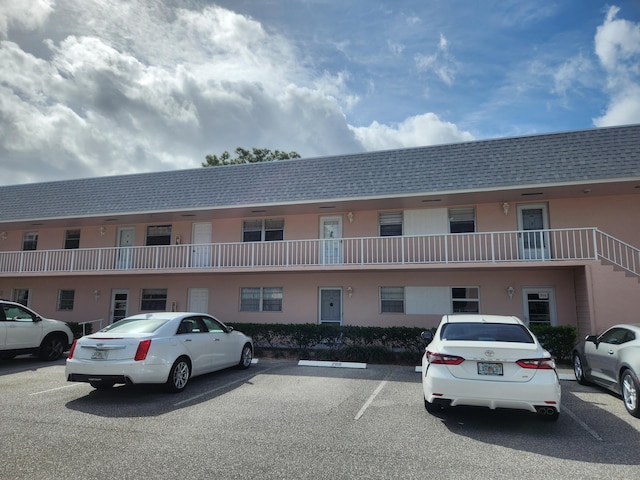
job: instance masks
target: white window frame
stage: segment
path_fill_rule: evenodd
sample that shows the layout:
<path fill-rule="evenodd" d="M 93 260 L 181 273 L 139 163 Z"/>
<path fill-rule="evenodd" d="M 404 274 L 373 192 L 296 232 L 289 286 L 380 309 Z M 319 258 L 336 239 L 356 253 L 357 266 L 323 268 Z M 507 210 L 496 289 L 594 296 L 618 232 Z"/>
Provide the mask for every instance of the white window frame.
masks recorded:
<path fill-rule="evenodd" d="M 283 287 L 240 287 L 240 301 L 239 310 L 243 312 L 282 312 L 283 308 L 283 294 L 284 290 Z M 243 292 L 246 290 L 258 291 L 257 304 L 258 302 L 257 309 L 251 308 L 244 308 L 243 303 Z M 277 303 L 277 298 L 279 295 L 279 309 L 265 309 L 265 305 L 267 305 L 269 301 L 274 301 L 274 304 Z"/>
<path fill-rule="evenodd" d="M 480 288 L 477 286 L 451 286 L 451 309 L 452 313 L 480 313 Z M 462 310 L 456 310 L 454 306 L 456 302 L 464 302 L 468 304 L 472 303 L 476 303 L 477 307 L 476 311 Z M 454 289 L 466 289 L 465 297 L 454 297 Z M 476 296 L 469 296 L 468 294 L 470 290 L 476 290 Z"/>
<path fill-rule="evenodd" d="M 380 237 L 387 236 L 403 236 L 404 226 L 403 211 L 389 211 L 387 212 L 379 212 L 378 219 L 378 232 Z M 390 233 L 383 232 L 383 227 L 385 226 L 399 228 L 400 232 Z"/>
<path fill-rule="evenodd" d="M 389 314 L 406 314 L 406 298 L 405 287 L 395 286 L 383 286 L 379 288 L 380 308 L 380 313 Z M 392 310 L 386 310 L 384 307 L 386 302 L 394 302 L 394 304 L 400 301 L 398 298 L 393 297 L 393 295 L 397 295 L 397 292 L 391 292 L 394 291 L 400 291 L 402 296 L 401 302 L 402 302 L 402 311 Z"/>
<path fill-rule="evenodd" d="M 243 220 L 242 227 L 242 241 L 246 243 L 251 242 L 259 242 L 282 241 L 285 237 L 285 218 L 269 218 L 267 219 L 249 219 Z M 245 234 L 248 232 L 260 232 L 260 239 L 250 240 L 245 239 Z M 268 236 L 268 232 L 281 232 L 281 238 L 269 239 Z M 277 222 L 281 223 L 281 227 L 277 225 L 278 228 L 274 228 L 268 224 L 270 222 Z M 259 228 L 247 228 L 247 224 L 251 223 L 259 224 Z"/>

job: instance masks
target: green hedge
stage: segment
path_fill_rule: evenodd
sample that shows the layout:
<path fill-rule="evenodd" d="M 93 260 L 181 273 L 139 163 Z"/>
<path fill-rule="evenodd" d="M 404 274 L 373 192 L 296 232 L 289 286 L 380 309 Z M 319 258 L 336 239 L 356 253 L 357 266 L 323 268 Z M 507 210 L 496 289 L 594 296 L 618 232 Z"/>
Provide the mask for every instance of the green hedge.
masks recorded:
<path fill-rule="evenodd" d="M 424 328 L 404 327 L 372 327 L 305 324 L 272 324 L 238 323 L 229 325 L 252 337 L 254 341 L 255 354 L 283 358 L 336 361 L 350 361 L 367 363 L 419 365 L 426 344 L 420 335 Z M 531 329 L 546 349 L 560 362 L 569 361 L 577 336 L 577 330 L 573 327 L 532 326 Z"/>
<path fill-rule="evenodd" d="M 388 363 L 415 364 L 419 363 L 426 344 L 420 336 L 423 328 L 395 327 L 369 327 L 303 324 L 265 324 L 243 323 L 230 325 L 253 338 L 256 354 L 290 358 L 338 361 L 349 361 L 369 363 Z"/>
<path fill-rule="evenodd" d="M 536 336 L 545 349 L 549 351 L 556 360 L 556 362 L 563 363 L 569 363 L 571 360 L 571 356 L 573 348 L 576 344 L 577 340 L 577 328 L 570 326 L 557 326 L 555 327 L 543 325 L 531 325 L 530 329 Z"/>

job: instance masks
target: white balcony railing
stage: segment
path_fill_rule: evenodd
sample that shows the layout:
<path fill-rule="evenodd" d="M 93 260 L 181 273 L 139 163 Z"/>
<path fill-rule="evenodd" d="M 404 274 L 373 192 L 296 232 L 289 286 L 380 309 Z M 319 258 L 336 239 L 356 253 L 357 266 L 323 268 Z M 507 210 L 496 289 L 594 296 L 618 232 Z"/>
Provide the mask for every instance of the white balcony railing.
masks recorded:
<path fill-rule="evenodd" d="M 419 264 L 436 264 L 594 260 L 602 258 L 640 276 L 639 250 L 593 228 L 531 231 L 516 231 L 414 236 L 300 240 L 270 242 L 191 244 L 159 246 L 145 246 L 0 252 L 0 274 L 126 271 L 144 271 L 198 269 L 229 269 L 278 268 L 332 266 L 373 266 Z"/>

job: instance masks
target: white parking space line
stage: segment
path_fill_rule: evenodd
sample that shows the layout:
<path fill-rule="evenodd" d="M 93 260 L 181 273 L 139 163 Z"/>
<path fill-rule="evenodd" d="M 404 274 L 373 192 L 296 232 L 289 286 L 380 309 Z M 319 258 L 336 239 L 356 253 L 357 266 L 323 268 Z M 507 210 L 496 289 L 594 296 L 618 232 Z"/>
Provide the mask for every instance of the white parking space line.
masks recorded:
<path fill-rule="evenodd" d="M 561 410 L 563 414 L 567 414 L 574 420 L 595 439 L 602 442 L 603 440 L 601 436 L 596 432 L 592 429 L 574 413 L 569 409 L 563 406 Z"/>
<path fill-rule="evenodd" d="M 354 419 L 359 420 L 363 415 L 367 409 L 371 404 L 376 397 L 384 387 L 388 381 L 384 380 L 383 380 L 368 399 L 357 414 Z"/>
<path fill-rule="evenodd" d="M 73 383 L 75 384 L 66 385 L 62 387 L 59 387 L 52 389 L 36 392 L 30 393 L 29 396 L 39 395 L 42 394 L 51 392 L 65 389 L 75 387 L 82 385 L 81 383 Z"/>

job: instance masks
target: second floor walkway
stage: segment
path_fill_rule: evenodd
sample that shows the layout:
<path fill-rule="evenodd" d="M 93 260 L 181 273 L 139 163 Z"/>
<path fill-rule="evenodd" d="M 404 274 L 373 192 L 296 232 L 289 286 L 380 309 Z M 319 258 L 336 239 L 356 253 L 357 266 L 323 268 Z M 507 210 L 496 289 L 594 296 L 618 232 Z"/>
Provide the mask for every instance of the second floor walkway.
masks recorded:
<path fill-rule="evenodd" d="M 594 228 L 575 229 L 565 229 L 489 232 L 437 235 L 295 240 L 266 242 L 224 243 L 65 249 L 0 252 L 0 276 L 82 273 L 88 274 L 104 272 L 127 273 L 204 270 L 283 270 L 310 267 L 379 267 L 403 265 L 438 265 L 510 262 L 556 262 L 606 260 L 636 275 L 640 275 L 640 249 L 622 242 Z"/>

